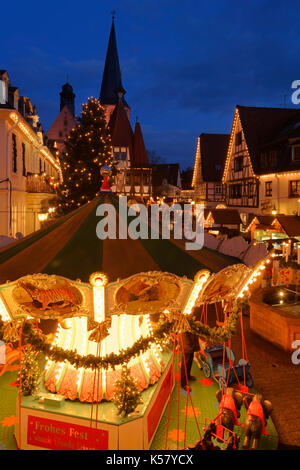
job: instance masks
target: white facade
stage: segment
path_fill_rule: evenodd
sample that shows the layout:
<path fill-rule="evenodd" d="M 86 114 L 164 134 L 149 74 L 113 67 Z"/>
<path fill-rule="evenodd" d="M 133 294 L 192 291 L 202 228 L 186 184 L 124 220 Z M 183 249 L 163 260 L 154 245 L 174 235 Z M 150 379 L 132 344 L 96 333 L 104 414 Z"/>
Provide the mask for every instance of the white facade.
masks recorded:
<path fill-rule="evenodd" d="M 41 224 L 39 214 L 46 213 L 49 208 L 49 201 L 55 197 L 54 185 L 62 180 L 59 161 L 52 154 L 48 148 L 43 145 L 43 140 L 40 132 L 34 130 L 17 110 L 5 108 L 0 108 L 0 234 L 15 237 L 18 232 L 25 236 L 40 228 Z"/>
<path fill-rule="evenodd" d="M 238 110 L 236 108 L 234 117 L 228 152 L 223 175 L 223 183 L 226 184 L 226 205 L 230 208 L 238 209 L 243 220 L 246 224 L 248 214 L 253 213 L 263 215 L 279 214 L 294 215 L 298 213 L 298 199 L 300 199 L 300 170 L 285 171 L 279 172 L 271 168 L 276 168 L 276 164 L 272 165 L 266 167 L 265 174 L 256 174 L 252 166 L 251 160 Z M 292 157 L 294 161 L 300 161 L 300 152 L 295 152 L 296 144 L 294 147 L 292 142 L 288 142 L 291 147 Z"/>
<path fill-rule="evenodd" d="M 300 199 L 300 171 L 292 171 L 294 172 L 273 173 L 260 176 L 260 214 L 264 215 L 269 214 L 274 211 L 279 214 L 293 215 L 298 213 L 298 199 Z"/>

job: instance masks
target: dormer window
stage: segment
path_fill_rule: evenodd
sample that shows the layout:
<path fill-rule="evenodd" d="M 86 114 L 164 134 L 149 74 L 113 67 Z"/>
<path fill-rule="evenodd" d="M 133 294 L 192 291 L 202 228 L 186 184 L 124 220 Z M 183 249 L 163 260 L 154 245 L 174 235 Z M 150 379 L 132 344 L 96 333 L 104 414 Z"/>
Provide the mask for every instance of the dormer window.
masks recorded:
<path fill-rule="evenodd" d="M 261 167 L 262 169 L 266 169 L 268 166 L 268 156 L 266 152 L 265 152 L 261 154 L 260 159 L 261 163 Z"/>
<path fill-rule="evenodd" d="M 300 145 L 298 146 L 296 146 L 292 147 L 292 160 L 295 161 L 300 161 Z"/>
<path fill-rule="evenodd" d="M 277 152 L 276 150 L 273 150 L 262 153 L 260 156 L 261 167 L 264 171 L 265 170 L 269 168 L 273 168 L 277 166 Z"/>
<path fill-rule="evenodd" d="M 275 167 L 277 164 L 277 152 L 276 150 L 272 150 L 271 152 L 270 150 L 269 159 L 269 164 L 271 168 Z"/>

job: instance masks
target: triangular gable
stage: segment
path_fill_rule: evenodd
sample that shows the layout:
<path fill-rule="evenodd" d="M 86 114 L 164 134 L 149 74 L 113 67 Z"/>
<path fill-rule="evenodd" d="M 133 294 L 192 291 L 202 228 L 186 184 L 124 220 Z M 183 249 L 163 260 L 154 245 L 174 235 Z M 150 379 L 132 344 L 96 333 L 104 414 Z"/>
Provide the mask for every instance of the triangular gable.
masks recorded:
<path fill-rule="evenodd" d="M 235 127 L 238 123 L 242 127 L 250 163 L 253 176 L 265 173 L 265 168 L 261 168 L 260 155 L 262 150 L 278 141 L 278 139 L 288 139 L 288 135 L 298 134 L 297 131 L 300 120 L 300 110 L 296 108 L 278 108 L 256 107 L 251 107 L 236 105 L 231 135 L 230 144 L 223 175 L 223 181 L 227 181 L 228 167 L 234 143 Z M 272 170 L 276 172 L 285 170 L 287 162 L 283 159 L 279 159 L 276 167 Z"/>
<path fill-rule="evenodd" d="M 59 137 L 59 132 L 63 130 L 61 129 L 66 129 L 66 133 L 69 135 L 72 129 L 76 126 L 76 122 L 75 119 L 67 105 L 65 105 L 51 126 L 47 133 L 47 137 L 52 140 L 60 140 L 65 139 L 65 136 Z M 67 116 L 67 124 L 65 127 L 64 122 Z"/>
<path fill-rule="evenodd" d="M 245 229 L 245 232 L 247 232 L 251 231 L 252 226 L 255 225 L 255 226 L 259 224 L 259 221 L 256 215 L 255 217 L 253 217 L 251 221 Z"/>
<path fill-rule="evenodd" d="M 210 182 L 214 183 L 221 182 L 222 173 L 229 143 L 229 134 L 202 133 L 198 139 L 193 177 L 192 186 L 195 187 L 203 182 Z"/>
<path fill-rule="evenodd" d="M 285 229 L 284 229 L 276 217 L 273 222 L 271 224 L 272 228 L 273 226 L 275 230 L 282 233 L 286 233 Z"/>
<path fill-rule="evenodd" d="M 277 215 L 276 219 L 273 221 L 272 225 L 273 225 L 277 228 L 281 228 L 282 232 L 286 233 L 289 237 L 299 237 L 300 235 L 300 223 L 299 218 L 293 215 Z"/>
<path fill-rule="evenodd" d="M 249 171 L 249 176 L 255 177 L 255 175 L 249 151 L 245 133 L 240 117 L 238 107 L 236 107 L 235 110 L 232 127 L 230 137 L 227 155 L 225 163 L 222 181 L 223 185 L 227 181 L 229 172 L 233 167 L 233 150 L 235 147 L 235 137 L 237 132 L 240 131 L 242 132 L 242 137 L 246 150 L 246 155 Z"/>

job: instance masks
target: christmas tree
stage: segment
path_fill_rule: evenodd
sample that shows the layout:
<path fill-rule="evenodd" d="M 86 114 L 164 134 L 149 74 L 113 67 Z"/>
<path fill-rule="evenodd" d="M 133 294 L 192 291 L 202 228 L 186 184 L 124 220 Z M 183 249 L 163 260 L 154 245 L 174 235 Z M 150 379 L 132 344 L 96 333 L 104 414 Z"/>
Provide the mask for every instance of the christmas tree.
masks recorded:
<path fill-rule="evenodd" d="M 60 199 L 59 206 L 60 212 L 68 212 L 73 209 L 77 208 L 91 200 L 96 196 L 100 189 L 102 178 L 100 174 L 100 170 L 103 165 L 110 165 L 112 159 L 111 152 L 111 141 L 109 130 L 106 125 L 104 109 L 96 98 L 91 98 L 86 104 L 82 105 L 82 112 L 81 116 L 77 118 L 77 125 L 71 132 L 65 143 L 65 152 L 61 163 L 63 175 L 63 182 L 59 189 L 59 195 Z"/>
<path fill-rule="evenodd" d="M 122 367 L 122 373 L 120 379 L 116 382 L 113 401 L 119 411 L 118 414 L 122 414 L 126 416 L 134 411 L 139 404 L 142 403 L 141 392 L 138 390 L 137 381 L 131 376 L 130 371 L 126 365 Z"/>
<path fill-rule="evenodd" d="M 25 350 L 23 358 L 21 364 L 21 390 L 24 395 L 34 395 L 38 389 L 39 384 L 40 380 L 40 369 L 38 359 L 38 353 L 32 350 L 31 346 L 27 346 Z M 20 382 L 20 371 L 17 380 L 18 385 Z"/>

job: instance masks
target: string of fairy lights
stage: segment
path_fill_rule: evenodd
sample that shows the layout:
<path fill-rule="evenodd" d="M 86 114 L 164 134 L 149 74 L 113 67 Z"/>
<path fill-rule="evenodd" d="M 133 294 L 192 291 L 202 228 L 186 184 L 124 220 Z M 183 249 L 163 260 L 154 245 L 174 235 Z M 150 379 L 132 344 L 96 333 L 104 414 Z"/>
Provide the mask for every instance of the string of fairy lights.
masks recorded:
<path fill-rule="evenodd" d="M 62 208 L 73 208 L 89 202 L 96 196 L 99 190 L 100 176 L 100 168 L 104 165 L 110 165 L 112 161 L 111 138 L 109 129 L 106 123 L 105 112 L 104 108 L 96 98 L 89 98 L 87 103 L 83 104 L 81 116 L 79 117 L 77 126 L 73 128 L 65 143 L 66 148 L 62 162 L 62 166 L 64 181 L 60 188 L 60 194 L 62 198 L 58 206 Z"/>
<path fill-rule="evenodd" d="M 225 165 L 222 180 L 222 184 L 226 183 L 227 178 L 229 170 L 230 170 L 230 166 L 232 162 L 231 158 L 234 140 L 238 123 L 241 123 L 241 119 L 240 117 L 238 108 L 236 108 L 235 111 L 234 117 L 231 134 L 230 133 L 230 138 Z M 252 164 L 252 163 L 249 151 L 246 140 L 245 138 L 243 142 L 244 143 L 246 152 L 246 155 L 249 167 L 249 170 L 252 177 L 256 177 Z"/>

